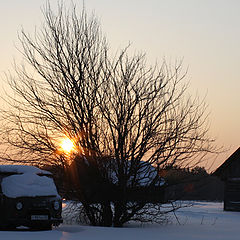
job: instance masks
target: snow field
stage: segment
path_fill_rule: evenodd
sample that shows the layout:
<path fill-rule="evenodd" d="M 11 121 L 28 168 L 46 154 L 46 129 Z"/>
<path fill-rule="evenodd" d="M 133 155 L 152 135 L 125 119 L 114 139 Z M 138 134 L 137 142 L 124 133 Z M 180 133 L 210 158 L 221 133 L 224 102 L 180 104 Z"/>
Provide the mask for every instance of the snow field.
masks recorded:
<path fill-rule="evenodd" d="M 178 220 L 178 222 L 172 213 L 169 217 L 169 222 L 165 225 L 147 224 L 143 225 L 131 224 L 124 228 L 115 228 L 95 227 L 63 224 L 51 231 L 30 231 L 22 229 L 14 231 L 0 231 L 0 239 L 7 240 L 96 240 L 135 240 L 133 239 L 142 240 L 201 240 L 240 240 L 240 212 L 223 212 L 223 203 L 203 202 L 191 202 L 192 207 L 186 207 L 178 210 L 176 213 Z"/>

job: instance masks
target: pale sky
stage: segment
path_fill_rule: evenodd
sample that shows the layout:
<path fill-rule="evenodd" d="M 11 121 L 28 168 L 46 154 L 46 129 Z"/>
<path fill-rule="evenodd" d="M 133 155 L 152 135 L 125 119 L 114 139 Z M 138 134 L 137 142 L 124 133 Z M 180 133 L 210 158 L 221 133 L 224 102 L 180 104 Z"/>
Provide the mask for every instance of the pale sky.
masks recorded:
<path fill-rule="evenodd" d="M 191 85 L 190 89 L 194 95 L 197 91 L 201 97 L 207 95 L 206 100 L 209 105 L 211 126 L 210 134 L 217 139 L 217 143 L 226 147 L 229 151 L 221 155 L 214 166 L 218 166 L 234 151 L 240 146 L 239 136 L 240 132 L 240 47 L 240 0 L 118 0 L 85 0 L 85 5 L 88 11 L 94 11 L 101 21 L 102 28 L 114 51 L 131 43 L 133 50 L 139 50 L 147 53 L 148 59 L 153 62 L 157 59 L 160 63 L 163 58 L 173 62 L 184 59 L 183 66 L 189 70 L 186 79 Z M 0 69 L 1 79 L 4 79 L 4 71 L 10 70 L 14 58 L 18 58 L 19 55 L 14 45 L 17 45 L 17 32 L 23 27 L 32 34 L 36 25 L 40 27 L 41 19 L 40 7 L 44 4 L 45 0 L 34 1 L 30 0 L 0 0 L 0 27 L 1 35 L 0 54 Z M 50 0 L 51 4 L 56 5 L 57 0 Z M 78 0 L 77 2 L 81 7 L 82 1 Z"/>

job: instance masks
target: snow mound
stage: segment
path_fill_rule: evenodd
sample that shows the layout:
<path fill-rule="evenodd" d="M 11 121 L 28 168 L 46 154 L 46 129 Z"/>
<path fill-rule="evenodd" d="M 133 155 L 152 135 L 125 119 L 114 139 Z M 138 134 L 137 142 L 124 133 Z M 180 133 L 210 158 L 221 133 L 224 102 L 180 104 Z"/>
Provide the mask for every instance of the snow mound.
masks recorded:
<path fill-rule="evenodd" d="M 159 175 L 157 169 L 147 162 L 141 161 L 140 162 L 139 166 L 133 166 L 134 169 L 132 173 L 131 172 L 131 162 L 130 160 L 127 164 L 127 173 L 129 174 L 129 178 L 127 184 L 128 186 L 145 187 L 149 186 L 149 184 L 151 184 L 155 179 L 155 183 L 154 185 L 160 187 L 158 186 L 163 186 L 165 183 L 165 179 L 160 176 Z M 111 171 L 110 174 L 113 184 L 116 184 L 118 181 L 118 179 L 116 171 Z M 133 175 L 134 173 L 134 177 Z"/>
<path fill-rule="evenodd" d="M 142 187 L 148 186 L 152 181 L 156 178 L 155 186 L 162 186 L 165 184 L 165 180 L 161 177 L 160 177 L 156 168 L 154 167 L 149 163 L 148 163 L 141 161 L 141 165 L 142 165 L 140 169 L 139 169 L 135 178 L 136 178 L 136 180 L 131 175 L 131 178 L 129 180 L 130 183 L 135 180 L 135 181 L 137 181 L 138 185 Z"/>

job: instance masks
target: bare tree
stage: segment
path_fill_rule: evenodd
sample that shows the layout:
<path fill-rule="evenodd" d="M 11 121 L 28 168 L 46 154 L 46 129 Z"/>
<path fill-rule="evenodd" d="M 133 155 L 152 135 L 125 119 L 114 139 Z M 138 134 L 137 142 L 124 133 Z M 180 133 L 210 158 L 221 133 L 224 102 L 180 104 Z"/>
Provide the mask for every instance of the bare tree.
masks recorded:
<path fill-rule="evenodd" d="M 85 213 L 92 225 L 120 226 L 133 219 L 141 219 L 145 216 L 152 216 L 145 221 L 153 220 L 154 215 L 147 205 L 148 201 L 139 199 L 129 199 L 129 189 L 145 188 L 146 194 L 150 194 L 150 190 L 162 184 L 158 172 L 166 166 L 180 165 L 190 167 L 202 160 L 203 156 L 207 153 L 213 151 L 212 141 L 208 136 L 207 116 L 205 103 L 197 98 L 187 97 L 187 86 L 184 82 L 185 73 L 181 72 L 181 63 L 170 68 L 164 61 L 161 65 L 148 66 L 145 54 L 128 55 L 129 46 L 113 55 L 104 36 L 101 31 L 99 23 L 95 16 L 89 17 L 84 9 L 79 15 L 74 5 L 69 11 L 61 3 L 56 14 L 52 10 L 48 3 L 43 10 L 45 24 L 32 36 L 22 30 L 19 36 L 21 47 L 20 51 L 24 60 L 23 64 L 15 64 L 15 74 L 8 74 L 8 82 L 14 94 L 8 96 L 7 101 L 11 109 L 2 111 L 4 126 L 1 130 L 4 141 L 4 146 L 9 143 L 9 148 L 2 156 L 2 160 L 15 161 L 43 165 L 57 165 L 64 169 L 70 182 L 68 190 L 76 193 L 78 197 L 82 202 Z M 108 186 L 108 193 L 114 194 L 117 190 L 117 197 L 111 196 L 97 203 L 92 201 L 87 194 L 88 189 L 93 185 L 97 188 Z M 59 142 L 62 137 L 67 137 L 73 141 L 75 150 L 67 154 L 60 150 Z M 92 172 L 100 184 L 91 184 L 81 171 L 84 167 Z"/>

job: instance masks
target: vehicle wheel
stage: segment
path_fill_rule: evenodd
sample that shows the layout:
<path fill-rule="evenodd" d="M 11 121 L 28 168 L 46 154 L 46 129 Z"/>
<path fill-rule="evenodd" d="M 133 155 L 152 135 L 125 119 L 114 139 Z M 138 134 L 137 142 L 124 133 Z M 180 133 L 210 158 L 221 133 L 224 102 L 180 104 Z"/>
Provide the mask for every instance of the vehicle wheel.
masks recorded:
<path fill-rule="evenodd" d="M 41 229 L 44 230 L 52 230 L 52 224 L 45 224 L 47 225 L 43 225 Z"/>
<path fill-rule="evenodd" d="M 12 225 L 2 224 L 0 224 L 0 230 L 9 231 L 16 230 L 16 226 Z"/>
<path fill-rule="evenodd" d="M 38 224 L 40 225 L 35 225 L 31 227 L 31 229 L 36 230 L 52 230 L 52 224 Z"/>

